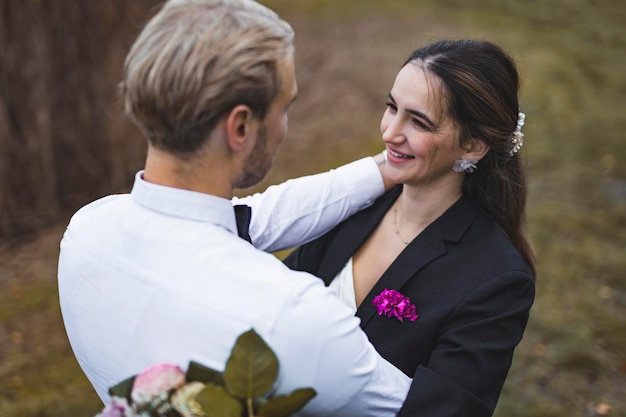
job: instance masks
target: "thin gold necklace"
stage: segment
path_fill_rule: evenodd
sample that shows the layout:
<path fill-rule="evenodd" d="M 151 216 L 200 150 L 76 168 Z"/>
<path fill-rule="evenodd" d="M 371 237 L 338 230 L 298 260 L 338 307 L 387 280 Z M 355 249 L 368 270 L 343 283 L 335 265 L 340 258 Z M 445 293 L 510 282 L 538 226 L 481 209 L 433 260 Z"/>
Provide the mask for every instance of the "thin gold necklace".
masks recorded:
<path fill-rule="evenodd" d="M 410 242 L 406 240 L 401 236 L 400 231 L 397 224 L 397 207 L 394 206 L 393 211 L 393 222 L 395 230 L 395 232 L 399 239 L 406 245 L 408 245 Z"/>

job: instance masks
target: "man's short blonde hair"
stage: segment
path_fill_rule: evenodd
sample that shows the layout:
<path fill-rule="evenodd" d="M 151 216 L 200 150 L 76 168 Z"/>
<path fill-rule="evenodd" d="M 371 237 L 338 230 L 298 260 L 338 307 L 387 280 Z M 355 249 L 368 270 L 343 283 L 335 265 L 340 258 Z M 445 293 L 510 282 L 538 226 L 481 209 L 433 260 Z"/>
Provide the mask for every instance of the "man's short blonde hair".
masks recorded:
<path fill-rule="evenodd" d="M 148 23 L 135 42 L 126 58 L 121 89 L 126 112 L 145 134 L 153 146 L 180 156 L 189 155 L 201 147 L 219 120 L 238 104 L 249 105 L 256 117 L 263 119 L 281 87 L 279 64 L 288 57 L 293 57 L 293 32 L 290 26 L 269 9 L 251 0 L 170 0 Z"/>

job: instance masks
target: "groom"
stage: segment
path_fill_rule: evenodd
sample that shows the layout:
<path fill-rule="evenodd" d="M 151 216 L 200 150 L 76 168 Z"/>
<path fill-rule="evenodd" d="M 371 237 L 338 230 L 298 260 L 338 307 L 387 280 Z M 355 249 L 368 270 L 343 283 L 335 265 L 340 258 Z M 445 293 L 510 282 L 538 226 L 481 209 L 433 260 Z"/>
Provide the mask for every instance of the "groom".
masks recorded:
<path fill-rule="evenodd" d="M 316 277 L 289 269 L 267 251 L 290 247 L 315 238 L 356 211 L 368 206 L 385 189 L 375 160 L 368 157 L 330 172 L 291 181 L 245 199 L 233 199 L 233 189 L 253 186 L 265 176 L 287 129 L 287 111 L 297 92 L 294 71 L 292 28 L 272 11 L 250 0 L 170 0 L 148 23 L 132 47 L 125 62 L 122 91 L 126 112 L 149 139 L 145 169 L 137 173 L 131 194 L 107 196 L 84 207 L 73 216 L 61 243 L 58 277 L 61 307 L 67 333 L 77 360 L 103 401 L 108 401 L 107 388 L 159 361 L 185 366 L 192 359 L 214 369 L 222 370 L 237 336 L 253 327 L 275 351 L 281 364 L 276 394 L 311 386 L 319 393 L 302 411 L 302 415 L 339 416 L 392 416 L 401 407 L 411 380 L 379 356 L 360 329 L 358 320 Z M 252 207 L 251 239 L 254 245 L 238 237 L 233 203 L 244 203 Z"/>

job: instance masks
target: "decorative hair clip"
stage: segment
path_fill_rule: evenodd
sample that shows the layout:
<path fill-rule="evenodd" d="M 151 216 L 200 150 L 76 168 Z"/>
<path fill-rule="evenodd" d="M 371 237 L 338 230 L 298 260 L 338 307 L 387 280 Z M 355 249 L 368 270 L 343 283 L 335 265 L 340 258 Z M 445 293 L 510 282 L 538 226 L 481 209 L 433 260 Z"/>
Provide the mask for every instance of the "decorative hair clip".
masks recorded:
<path fill-rule="evenodd" d="M 521 130 L 521 129 L 525 122 L 525 113 L 520 112 L 518 116 L 518 120 L 516 129 L 513 133 L 511 140 L 513 146 L 510 152 L 511 157 L 518 152 L 523 145 L 523 139 L 524 135 Z"/>

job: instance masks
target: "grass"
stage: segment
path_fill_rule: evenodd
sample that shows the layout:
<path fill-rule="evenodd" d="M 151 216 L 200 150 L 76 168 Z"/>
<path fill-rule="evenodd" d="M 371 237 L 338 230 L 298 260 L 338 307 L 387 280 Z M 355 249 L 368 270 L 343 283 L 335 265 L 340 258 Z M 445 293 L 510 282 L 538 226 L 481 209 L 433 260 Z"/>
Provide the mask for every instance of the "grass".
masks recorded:
<path fill-rule="evenodd" d="M 24 244 L 18 250 L 11 248 L 0 253 L 0 355 L 0 415 L 8 417 L 27 416 L 37 417 L 60 416 L 77 416 L 94 414 L 100 407 L 98 398 L 87 382 L 74 358 L 66 339 L 59 308 L 55 276 L 56 262 L 58 258 L 58 244 L 62 231 L 61 227 L 43 232 L 39 238 Z"/>
<path fill-rule="evenodd" d="M 528 232 L 538 255 L 537 298 L 524 339 L 518 349 L 496 413 L 497 417 L 626 416 L 626 255 L 626 164 L 624 101 L 626 97 L 626 29 L 626 6 L 620 0 L 528 0 L 524 2 L 501 0 L 376 1 L 370 0 L 272 0 L 266 2 L 293 24 L 297 34 L 299 97 L 290 115 L 290 133 L 268 178 L 256 190 L 286 178 L 323 170 L 381 149 L 378 128 L 384 97 L 402 60 L 415 46 L 430 39 L 445 37 L 478 37 L 493 40 L 505 46 L 517 58 L 523 79 L 522 106 L 527 115 L 523 153 L 527 159 L 531 182 L 528 210 Z M 101 406 L 79 369 L 66 340 L 59 312 L 55 276 L 61 227 L 44 231 L 34 240 L 0 252 L 0 415 L 8 417 L 90 416 Z"/>

